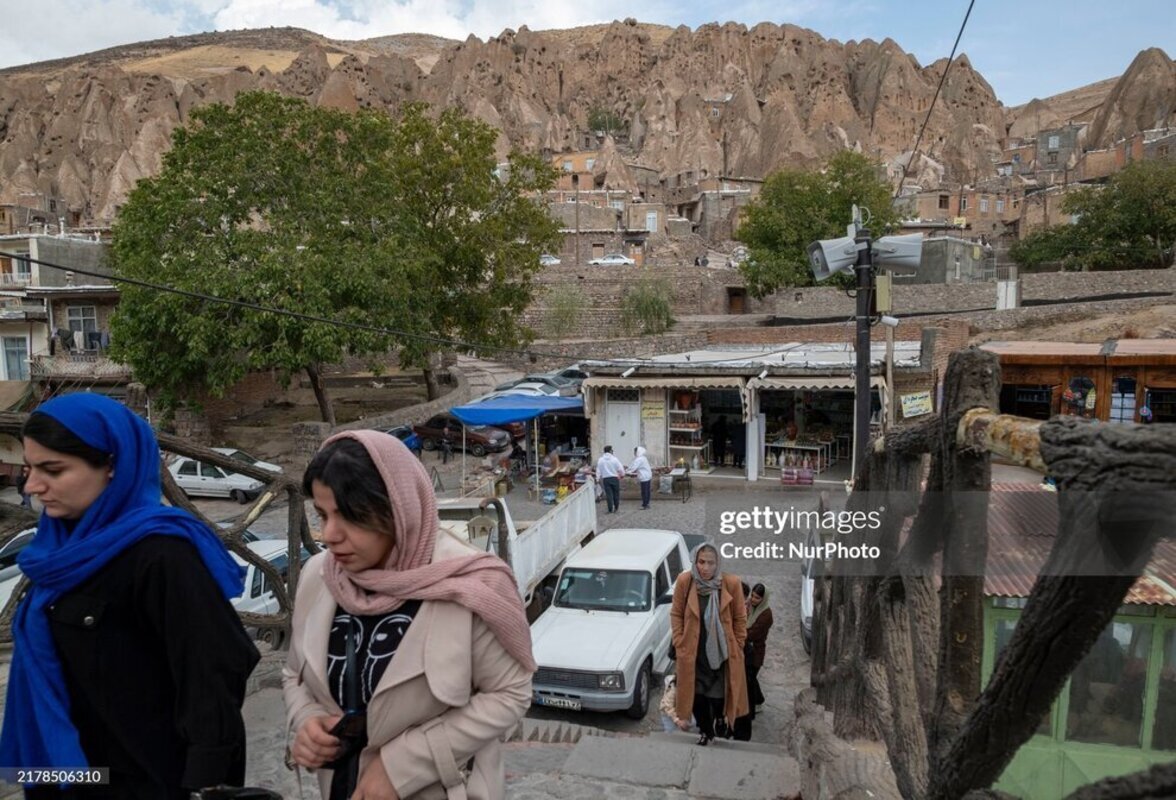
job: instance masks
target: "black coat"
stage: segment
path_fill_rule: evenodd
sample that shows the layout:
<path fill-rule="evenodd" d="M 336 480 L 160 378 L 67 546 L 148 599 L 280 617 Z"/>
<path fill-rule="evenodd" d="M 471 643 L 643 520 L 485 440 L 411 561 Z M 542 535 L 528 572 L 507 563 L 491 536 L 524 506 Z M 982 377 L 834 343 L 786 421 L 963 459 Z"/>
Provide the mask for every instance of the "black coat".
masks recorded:
<path fill-rule="evenodd" d="M 111 768 L 111 784 L 106 791 L 80 790 L 78 797 L 107 797 L 131 800 L 164 800 L 186 798 L 191 790 L 219 784 L 242 785 L 245 765 L 245 730 L 241 712 L 247 679 L 260 655 L 191 543 L 173 536 L 148 536 L 119 555 L 94 576 L 48 607 L 52 632 L 63 666 L 71 703 L 71 715 L 90 766 Z M 52 789 L 45 797 L 62 796 Z"/>

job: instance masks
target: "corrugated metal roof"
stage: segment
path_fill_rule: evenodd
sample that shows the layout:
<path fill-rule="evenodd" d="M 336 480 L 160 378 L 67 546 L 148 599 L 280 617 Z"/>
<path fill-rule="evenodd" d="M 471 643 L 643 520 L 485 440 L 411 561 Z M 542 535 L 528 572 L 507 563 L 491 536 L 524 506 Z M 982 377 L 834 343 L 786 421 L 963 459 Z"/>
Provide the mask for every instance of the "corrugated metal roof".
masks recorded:
<path fill-rule="evenodd" d="M 582 361 L 583 368 L 638 366 L 649 372 L 671 373 L 675 371 L 701 368 L 720 369 L 744 372 L 757 372 L 763 368 L 780 367 L 791 369 L 819 369 L 852 371 L 856 358 L 853 345 L 846 343 L 794 343 L 758 347 L 726 347 L 722 349 L 706 349 L 656 356 L 649 359 L 618 359 L 607 361 Z M 894 345 L 895 367 L 918 367 L 921 362 L 921 341 L 896 341 Z M 884 363 L 886 347 L 884 342 L 871 342 L 871 365 L 881 367 Z"/>
<path fill-rule="evenodd" d="M 989 541 L 987 567 L 985 577 L 985 595 L 1005 597 L 1026 597 L 1030 594 L 1037 575 L 1049 554 L 1055 540 L 1058 523 L 1057 495 L 1052 492 L 1037 490 L 1032 483 L 993 483 L 989 508 Z M 1166 539 L 1159 542 L 1145 571 L 1129 591 L 1124 602 L 1130 604 L 1161 605 L 1176 605 L 1176 542 Z"/>
<path fill-rule="evenodd" d="M 981 349 L 1001 355 L 1024 355 L 1065 357 L 1070 356 L 1085 356 L 1096 357 L 1100 355 L 1102 350 L 1102 344 L 1043 341 L 991 341 L 981 345 Z"/>

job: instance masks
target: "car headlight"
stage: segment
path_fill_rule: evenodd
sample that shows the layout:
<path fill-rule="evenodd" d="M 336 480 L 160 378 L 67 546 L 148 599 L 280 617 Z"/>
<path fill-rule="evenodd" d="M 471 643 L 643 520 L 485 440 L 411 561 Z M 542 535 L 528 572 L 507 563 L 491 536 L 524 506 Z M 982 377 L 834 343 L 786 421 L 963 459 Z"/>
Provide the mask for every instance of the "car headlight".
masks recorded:
<path fill-rule="evenodd" d="M 608 673 L 598 676 L 598 688 L 605 690 L 624 690 L 624 677 L 623 673 Z"/>

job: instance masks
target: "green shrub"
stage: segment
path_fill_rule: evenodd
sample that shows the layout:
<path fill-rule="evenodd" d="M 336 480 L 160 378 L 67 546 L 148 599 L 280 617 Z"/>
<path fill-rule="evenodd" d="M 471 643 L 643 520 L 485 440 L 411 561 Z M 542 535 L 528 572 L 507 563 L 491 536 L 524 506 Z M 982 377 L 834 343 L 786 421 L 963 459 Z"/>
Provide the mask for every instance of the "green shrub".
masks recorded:
<path fill-rule="evenodd" d="M 547 295 L 545 303 L 546 311 L 543 328 L 546 338 L 558 341 L 566 339 L 576 333 L 580 323 L 583 303 L 579 293 L 573 286 L 565 285 L 553 288 Z"/>
<path fill-rule="evenodd" d="M 668 330 L 674 323 L 670 298 L 672 290 L 668 280 L 647 280 L 643 281 L 625 295 L 621 304 L 621 324 L 628 335 L 637 332 L 645 334 L 659 334 Z"/>

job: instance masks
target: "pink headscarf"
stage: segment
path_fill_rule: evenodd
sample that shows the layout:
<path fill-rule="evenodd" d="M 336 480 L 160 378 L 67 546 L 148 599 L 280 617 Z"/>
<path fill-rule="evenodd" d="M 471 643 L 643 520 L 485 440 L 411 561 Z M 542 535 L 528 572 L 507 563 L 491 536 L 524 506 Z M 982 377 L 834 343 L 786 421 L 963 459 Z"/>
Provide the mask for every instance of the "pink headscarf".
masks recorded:
<path fill-rule="evenodd" d="M 336 602 L 350 614 L 386 614 L 411 599 L 453 601 L 471 610 L 488 625 L 505 649 L 525 668 L 533 673 L 537 668 L 532 655 L 531 635 L 513 574 L 506 563 L 489 552 L 432 562 L 432 557 L 439 528 L 437 503 L 432 484 L 419 460 L 395 437 L 376 431 L 360 430 L 339 433 L 327 439 L 323 446 L 348 437 L 363 444 L 385 484 L 392 507 L 394 544 L 384 565 L 353 574 L 343 569 L 331 554 L 322 567 L 325 584 Z"/>

